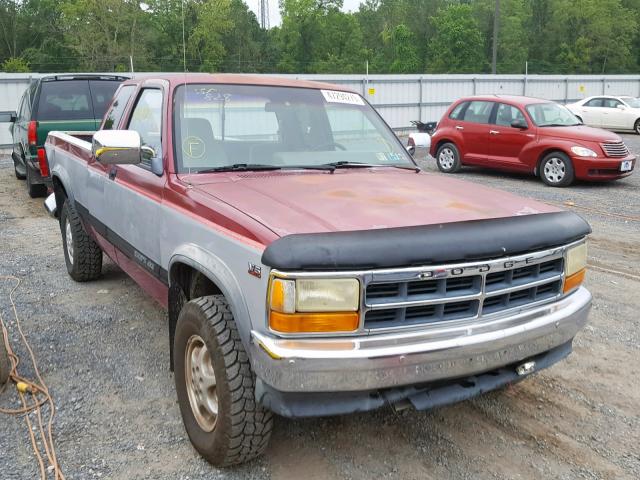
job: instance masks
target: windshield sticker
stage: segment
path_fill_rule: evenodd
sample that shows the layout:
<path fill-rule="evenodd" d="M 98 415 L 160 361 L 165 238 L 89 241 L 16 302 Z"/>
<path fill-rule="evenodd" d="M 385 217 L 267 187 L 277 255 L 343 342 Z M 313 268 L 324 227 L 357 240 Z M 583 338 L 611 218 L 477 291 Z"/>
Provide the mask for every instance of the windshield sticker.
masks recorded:
<path fill-rule="evenodd" d="M 358 95 L 354 93 L 345 92 L 328 90 L 321 90 L 321 91 L 327 103 L 337 103 L 357 105 L 364 105 L 363 99 Z"/>
<path fill-rule="evenodd" d="M 376 154 L 378 160 L 382 163 L 401 163 L 405 161 L 401 154 L 393 152 L 380 152 Z"/>

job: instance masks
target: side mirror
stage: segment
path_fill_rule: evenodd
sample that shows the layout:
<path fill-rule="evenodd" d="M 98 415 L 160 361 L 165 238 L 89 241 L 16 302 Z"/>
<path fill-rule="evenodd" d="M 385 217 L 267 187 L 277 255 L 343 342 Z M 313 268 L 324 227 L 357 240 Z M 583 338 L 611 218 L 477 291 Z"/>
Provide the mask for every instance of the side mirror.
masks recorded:
<path fill-rule="evenodd" d="M 414 156 L 415 152 L 415 146 L 414 146 L 411 145 L 406 147 L 407 152 L 412 156 Z"/>
<path fill-rule="evenodd" d="M 103 165 L 120 164 L 137 164 L 141 162 L 143 151 L 141 143 L 141 138 L 138 132 L 131 130 L 100 130 L 93 135 L 92 146 L 92 152 L 96 160 Z"/>
<path fill-rule="evenodd" d="M 15 111 L 6 111 L 4 112 L 0 112 L 0 123 L 15 123 L 17 119 L 17 115 Z"/>
<path fill-rule="evenodd" d="M 512 121 L 510 126 L 513 128 L 515 128 L 523 130 L 528 129 L 528 126 L 526 122 L 522 120 L 516 120 Z"/>
<path fill-rule="evenodd" d="M 618 104 L 617 107 L 618 109 L 622 110 L 626 110 L 626 105 L 622 104 Z"/>

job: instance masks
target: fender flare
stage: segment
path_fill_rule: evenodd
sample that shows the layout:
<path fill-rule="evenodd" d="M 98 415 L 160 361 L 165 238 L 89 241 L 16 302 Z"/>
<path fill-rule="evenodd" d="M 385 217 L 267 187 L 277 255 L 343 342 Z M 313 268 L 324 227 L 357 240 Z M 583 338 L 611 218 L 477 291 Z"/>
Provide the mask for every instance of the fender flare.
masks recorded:
<path fill-rule="evenodd" d="M 176 249 L 171 256 L 168 267 L 168 281 L 171 288 L 172 268 L 177 263 L 183 263 L 202 273 L 219 288 L 229 305 L 237 325 L 239 333 L 244 345 L 248 347 L 251 341 L 250 333 L 252 326 L 248 307 L 238 281 L 230 269 L 221 259 L 211 252 L 193 244 L 183 244 Z"/>
<path fill-rule="evenodd" d="M 57 163 L 56 162 L 51 172 L 52 179 L 57 179 L 61 184 L 65 190 L 67 199 L 73 203 L 74 203 L 74 196 L 73 192 L 72 183 L 66 170 Z M 61 205 L 58 201 L 57 204 Z"/>

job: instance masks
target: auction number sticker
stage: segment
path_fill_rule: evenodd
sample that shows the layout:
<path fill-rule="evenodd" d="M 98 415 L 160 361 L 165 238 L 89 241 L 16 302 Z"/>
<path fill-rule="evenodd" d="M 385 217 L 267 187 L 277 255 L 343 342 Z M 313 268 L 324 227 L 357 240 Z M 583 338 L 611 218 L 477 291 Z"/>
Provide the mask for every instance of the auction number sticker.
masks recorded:
<path fill-rule="evenodd" d="M 322 93 L 326 101 L 330 103 L 337 103 L 359 105 L 364 105 L 364 100 L 358 95 L 354 93 L 337 91 L 327 90 L 321 90 Z"/>

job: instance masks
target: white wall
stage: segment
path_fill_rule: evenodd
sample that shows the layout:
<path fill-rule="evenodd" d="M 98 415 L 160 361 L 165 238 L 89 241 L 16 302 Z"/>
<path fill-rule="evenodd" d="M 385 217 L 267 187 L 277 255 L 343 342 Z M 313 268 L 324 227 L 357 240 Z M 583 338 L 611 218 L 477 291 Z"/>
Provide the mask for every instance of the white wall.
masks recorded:
<path fill-rule="evenodd" d="M 391 127 L 400 130 L 410 128 L 410 120 L 437 121 L 450 103 L 461 97 L 476 94 L 504 94 L 525 95 L 563 102 L 574 101 L 587 96 L 604 94 L 640 96 L 640 75 L 580 76 L 538 75 L 436 75 L 372 75 L 367 78 L 363 75 L 275 75 L 286 77 L 322 81 L 347 86 L 361 93 L 376 108 Z M 0 74 L 0 111 L 15 110 L 23 92 L 28 86 L 31 79 L 36 79 L 43 74 Z M 9 145 L 11 141 L 7 124 L 0 124 L 0 147 Z"/>

